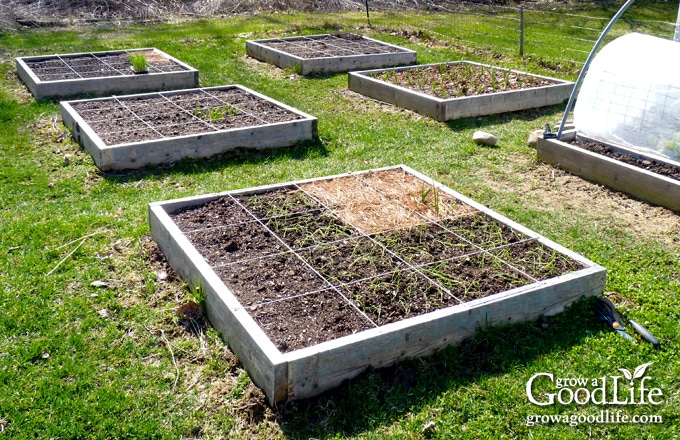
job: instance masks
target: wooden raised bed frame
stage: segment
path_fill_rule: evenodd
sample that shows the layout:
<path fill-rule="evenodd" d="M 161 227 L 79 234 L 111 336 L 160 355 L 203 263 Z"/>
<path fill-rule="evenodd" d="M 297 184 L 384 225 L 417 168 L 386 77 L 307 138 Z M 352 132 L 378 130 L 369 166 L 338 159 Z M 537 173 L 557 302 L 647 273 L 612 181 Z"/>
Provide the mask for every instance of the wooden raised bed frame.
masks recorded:
<path fill-rule="evenodd" d="M 511 112 L 559 104 L 567 100 L 573 87 L 573 82 L 515 71 L 513 72 L 554 81 L 553 85 L 463 97 L 444 99 L 415 91 L 371 77 L 376 73 L 388 71 L 394 69 L 375 69 L 371 70 L 350 72 L 348 77 L 349 89 L 375 99 L 409 109 L 430 117 L 442 122 L 461 118 L 490 115 L 507 112 Z M 477 66 L 500 69 L 496 67 L 468 61 L 445 63 L 451 65 L 465 63 Z M 439 65 L 431 64 L 394 68 L 398 71 Z"/>
<path fill-rule="evenodd" d="M 244 365 L 255 384 L 262 388 L 271 404 L 287 399 L 307 398 L 339 385 L 342 381 L 355 377 L 369 367 L 385 367 L 400 359 L 429 355 L 438 349 L 461 341 L 471 336 L 480 328 L 536 319 L 542 315 L 554 315 L 580 297 L 601 294 L 604 288 L 606 275 L 605 269 L 471 200 L 404 166 L 396 167 L 438 187 L 445 193 L 519 232 L 536 239 L 539 243 L 578 262 L 582 269 L 468 302 L 381 326 L 309 347 L 285 353 L 279 351 L 243 306 L 172 220 L 169 214 L 180 209 L 204 204 L 228 194 L 237 195 L 252 194 L 286 186 L 290 183 L 153 203 L 148 206 L 151 234 L 173 268 L 191 285 L 200 285 L 205 296 L 205 305 L 209 319 Z M 303 184 L 324 179 L 311 179 L 296 183 Z"/>
<path fill-rule="evenodd" d="M 235 88 L 256 96 L 299 116 L 297 120 L 180 136 L 152 140 L 111 145 L 106 145 L 93 129 L 89 126 L 72 106 L 75 103 L 89 101 L 106 100 L 111 98 L 98 98 L 93 100 L 65 101 L 60 102 L 62 118 L 66 126 L 70 128 L 75 139 L 89 152 L 97 166 L 102 170 L 133 169 L 151 165 L 170 164 L 184 158 L 206 158 L 236 148 L 253 148 L 258 149 L 291 146 L 305 140 L 311 140 L 318 137 L 317 119 L 314 117 L 240 85 L 231 85 L 206 88 L 162 92 L 162 96 L 169 96 L 193 93 L 197 91 L 223 90 Z M 159 96 L 158 93 L 119 96 L 120 100 Z"/>
<path fill-rule="evenodd" d="M 199 87 L 198 70 L 155 48 L 143 48 L 141 49 L 81 53 L 59 54 L 16 58 L 16 66 L 18 75 L 36 99 L 40 100 L 50 98 L 66 98 L 80 95 L 101 96 L 106 96 L 114 94 L 146 92 L 160 90 L 170 90 Z M 45 81 L 39 79 L 27 63 L 38 61 L 45 61 L 62 58 L 74 58 L 90 55 L 101 56 L 134 53 L 149 52 L 155 56 L 163 58 L 180 66 L 183 70 L 170 72 L 153 72 L 142 74 L 131 73 L 124 75 Z"/>
<path fill-rule="evenodd" d="M 540 135 L 536 146 L 538 159 L 586 179 L 649 202 L 675 211 L 680 213 L 680 181 L 577 147 L 570 145 L 569 142 L 580 137 L 575 129 L 563 132 L 561 140 L 553 139 L 545 139 Z M 662 158 L 658 156 L 647 156 L 637 151 L 631 150 L 621 146 L 609 146 L 622 153 L 631 155 L 638 158 L 667 163 L 680 169 L 680 163 L 667 158 Z"/>
<path fill-rule="evenodd" d="M 277 39 L 250 40 L 245 43 L 248 55 L 256 59 L 272 64 L 281 68 L 292 68 L 302 75 L 306 75 L 318 73 L 341 73 L 359 69 L 368 69 L 399 66 L 412 64 L 416 63 L 416 52 L 405 48 L 362 36 L 362 40 L 368 41 L 399 50 L 395 52 L 389 52 L 377 54 L 364 54 L 340 56 L 308 58 L 303 58 L 268 46 L 267 43 L 275 41 L 293 41 L 303 39 L 315 39 L 329 37 L 329 33 L 303 37 L 293 37 Z"/>

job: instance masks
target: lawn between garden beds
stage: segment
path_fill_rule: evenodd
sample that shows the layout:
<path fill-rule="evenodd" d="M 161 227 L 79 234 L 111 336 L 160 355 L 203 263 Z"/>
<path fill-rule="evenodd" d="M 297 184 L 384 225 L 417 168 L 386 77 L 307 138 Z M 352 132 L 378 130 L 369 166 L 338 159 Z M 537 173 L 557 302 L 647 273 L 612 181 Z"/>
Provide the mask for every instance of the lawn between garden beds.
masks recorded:
<path fill-rule="evenodd" d="M 412 110 L 442 122 L 467 117 L 481 116 L 529 109 L 559 104 L 567 100 L 573 88 L 573 82 L 467 61 L 454 62 L 350 72 L 348 76 L 349 89 L 366 96 Z"/>
<path fill-rule="evenodd" d="M 205 296 L 207 315 L 248 370 L 254 382 L 262 388 L 271 404 L 287 398 L 311 397 L 359 374 L 369 366 L 382 367 L 407 357 L 427 355 L 437 349 L 460 341 L 489 325 L 523 321 L 557 313 L 579 297 L 600 294 L 604 289 L 605 269 L 404 166 L 149 204 L 151 234 L 176 271 L 192 285 L 199 285 Z"/>
<path fill-rule="evenodd" d="M 67 98 L 79 95 L 106 96 L 115 94 L 191 88 L 199 85 L 198 70 L 156 48 L 143 48 L 126 50 L 46 55 L 15 58 L 17 73 L 22 81 L 37 100 L 49 98 Z M 146 63 L 146 72 L 135 72 L 130 57 L 143 57 Z"/>
<path fill-rule="evenodd" d="M 680 163 L 657 155 L 647 154 L 623 146 L 611 145 L 580 136 L 577 130 L 566 130 L 560 140 L 539 135 L 536 146 L 538 159 L 581 177 L 607 186 L 611 188 L 663 207 L 680 212 Z"/>

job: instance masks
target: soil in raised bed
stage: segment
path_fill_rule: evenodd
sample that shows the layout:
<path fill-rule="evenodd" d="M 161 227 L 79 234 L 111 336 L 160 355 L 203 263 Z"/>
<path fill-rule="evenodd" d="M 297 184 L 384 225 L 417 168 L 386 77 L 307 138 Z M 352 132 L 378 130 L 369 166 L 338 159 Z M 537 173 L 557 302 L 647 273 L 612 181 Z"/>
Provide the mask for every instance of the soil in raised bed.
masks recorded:
<path fill-rule="evenodd" d="M 180 209 L 170 214 L 179 228 L 279 349 L 286 352 L 480 298 L 580 269 L 578 263 L 478 211 L 432 185 L 400 169 L 391 169 L 310 182 L 251 193 L 228 195 L 198 206 Z"/>
<path fill-rule="evenodd" d="M 327 290 L 289 298 L 284 300 L 265 303 L 250 307 L 248 311 L 280 351 L 285 352 L 314 345 L 376 327 L 352 305 L 333 290 Z"/>
<path fill-rule="evenodd" d="M 272 232 L 256 221 L 227 226 L 206 229 L 187 233 L 189 240 L 200 249 L 203 256 L 211 265 L 217 265 L 251 259 L 285 251 L 286 247 L 276 238 Z"/>
<path fill-rule="evenodd" d="M 676 180 L 680 180 L 680 168 L 665 163 L 650 159 L 642 159 L 629 154 L 622 153 L 614 150 L 610 147 L 599 143 L 587 141 L 573 140 L 570 144 L 583 149 L 620 161 L 624 163 L 656 173 Z"/>
<path fill-rule="evenodd" d="M 111 98 L 74 102 L 72 107 L 96 133 L 106 145 L 115 145 L 124 143 L 145 141 L 187 135 L 192 135 L 246 127 L 252 127 L 301 119 L 300 115 L 276 105 L 265 99 L 237 88 L 229 88 L 224 90 L 217 89 L 188 91 L 178 94 L 158 93 L 136 97 Z"/>
<path fill-rule="evenodd" d="M 387 274 L 361 281 L 344 285 L 342 291 L 373 322 L 378 325 L 383 325 L 416 316 L 461 303 L 458 299 L 417 272 L 410 270 L 399 270 Z"/>
<path fill-rule="evenodd" d="M 258 218 L 265 219 L 273 217 L 288 216 L 320 209 L 322 205 L 312 198 L 303 192 L 295 188 L 284 188 L 286 187 L 262 193 L 243 195 L 238 195 L 234 197 Z"/>
<path fill-rule="evenodd" d="M 471 242 L 435 223 L 429 223 L 376 234 L 372 237 L 378 242 L 395 253 L 401 259 L 413 266 L 418 266 L 477 252 L 478 250 Z"/>
<path fill-rule="evenodd" d="M 309 292 L 320 290 L 329 285 L 316 272 L 294 253 L 290 252 L 240 262 L 217 268 L 216 273 L 230 288 L 235 295 L 244 306 L 250 306 L 270 301 L 283 299 Z"/>
<path fill-rule="evenodd" d="M 343 240 L 358 235 L 360 231 L 348 225 L 337 216 L 328 210 L 317 210 L 291 216 L 273 217 L 268 219 L 264 224 L 268 227 L 275 233 L 289 246 L 293 249 L 300 249 L 324 243 L 328 243 Z"/>
<path fill-rule="evenodd" d="M 492 255 L 508 263 L 513 267 L 518 269 L 527 275 L 539 281 L 581 269 L 582 267 L 579 263 L 568 257 L 554 250 L 548 248 L 534 239 L 520 241 L 508 246 L 503 246 L 490 251 Z"/>
<path fill-rule="evenodd" d="M 85 54 L 77 56 L 68 56 L 56 57 L 40 61 L 27 60 L 26 64 L 40 81 L 54 81 L 87 78 L 119 76 L 134 74 L 128 54 Z M 173 72 L 186 70 L 184 67 L 161 55 L 153 52 L 142 52 L 147 59 L 148 73 Z"/>
<path fill-rule="evenodd" d="M 301 254 L 303 258 L 333 285 L 339 285 L 359 280 L 372 278 L 404 267 L 404 264 L 383 246 L 368 238 L 359 238 L 316 246 L 304 250 Z"/>
<path fill-rule="evenodd" d="M 405 52 L 402 49 L 366 39 L 358 35 L 347 33 L 327 35 L 320 36 L 288 38 L 264 41 L 258 43 L 283 52 L 305 59 L 362 55 Z"/>
<path fill-rule="evenodd" d="M 531 279 L 501 260 L 486 252 L 482 252 L 472 255 L 434 263 L 423 268 L 422 272 L 431 279 L 437 282 L 462 302 L 470 301 L 532 283 Z"/>
<path fill-rule="evenodd" d="M 178 227 L 184 231 L 192 231 L 230 225 L 252 221 L 254 218 L 233 199 L 230 197 L 221 197 L 215 200 L 199 206 L 181 209 L 173 213 L 173 220 Z"/>
<path fill-rule="evenodd" d="M 552 85 L 556 82 L 527 74 L 514 72 L 510 70 L 476 65 L 467 63 L 459 63 L 455 64 L 441 64 L 429 66 L 418 66 L 406 69 L 392 69 L 373 74 L 374 78 L 406 88 L 442 99 L 448 99 L 524 89 Z"/>

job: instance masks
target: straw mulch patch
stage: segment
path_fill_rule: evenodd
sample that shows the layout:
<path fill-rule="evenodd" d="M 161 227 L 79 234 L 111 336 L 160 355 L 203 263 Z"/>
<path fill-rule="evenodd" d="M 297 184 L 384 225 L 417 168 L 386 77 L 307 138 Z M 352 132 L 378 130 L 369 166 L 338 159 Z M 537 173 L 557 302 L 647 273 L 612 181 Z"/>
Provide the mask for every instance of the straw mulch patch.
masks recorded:
<path fill-rule="evenodd" d="M 407 227 L 473 212 L 473 208 L 442 191 L 432 183 L 424 181 L 401 170 L 389 170 L 362 174 L 355 179 L 341 178 L 320 181 L 302 185 L 302 189 L 316 197 L 327 206 L 336 206 L 335 212 L 348 223 L 367 234 Z"/>

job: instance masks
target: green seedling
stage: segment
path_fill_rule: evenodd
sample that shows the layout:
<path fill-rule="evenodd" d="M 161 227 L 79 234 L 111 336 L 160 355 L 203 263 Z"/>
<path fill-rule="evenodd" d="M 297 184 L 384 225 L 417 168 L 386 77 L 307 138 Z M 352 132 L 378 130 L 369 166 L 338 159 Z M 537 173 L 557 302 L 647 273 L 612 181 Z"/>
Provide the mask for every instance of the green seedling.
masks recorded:
<path fill-rule="evenodd" d="M 144 73 L 148 72 L 148 63 L 147 59 L 145 55 L 141 53 L 129 53 L 129 60 L 132 66 L 133 71 L 136 73 Z"/>
<path fill-rule="evenodd" d="M 433 205 L 435 212 L 435 214 L 439 215 L 440 206 L 439 205 L 439 190 L 435 187 L 433 182 L 432 187 L 434 189 L 433 196 Z"/>
<path fill-rule="evenodd" d="M 662 153 L 668 156 L 672 157 L 676 159 L 680 159 L 680 132 L 676 132 L 674 136 L 671 139 L 663 140 L 659 143 L 659 148 Z"/>
<path fill-rule="evenodd" d="M 224 119 L 229 116 L 237 116 L 240 112 L 235 106 L 227 104 L 227 106 L 210 109 L 209 116 L 210 120 L 217 120 Z"/>
<path fill-rule="evenodd" d="M 421 189 L 421 198 L 420 202 L 424 204 L 426 203 L 427 197 L 432 190 L 432 187 L 426 187 L 425 183 L 423 181 Z"/>
<path fill-rule="evenodd" d="M 203 109 L 199 107 L 197 102 L 193 113 L 196 117 L 210 121 L 217 121 L 225 119 L 229 117 L 236 116 L 240 114 L 240 110 L 236 107 L 230 104 L 226 104 L 225 106 L 221 107 L 216 107 L 207 109 Z"/>
<path fill-rule="evenodd" d="M 496 73 L 494 70 L 490 70 L 489 72 L 491 84 L 492 89 L 495 90 L 498 88 L 498 83 Z"/>
<path fill-rule="evenodd" d="M 504 73 L 504 85 L 505 89 L 508 89 L 509 87 L 510 74 L 510 70 L 506 70 Z"/>
<path fill-rule="evenodd" d="M 433 196 L 432 206 L 436 214 L 438 215 L 440 210 L 439 197 L 439 192 L 435 186 L 434 181 L 430 187 L 426 187 L 425 183 L 422 184 L 420 198 L 420 203 L 427 205 L 427 196 L 432 192 Z"/>

